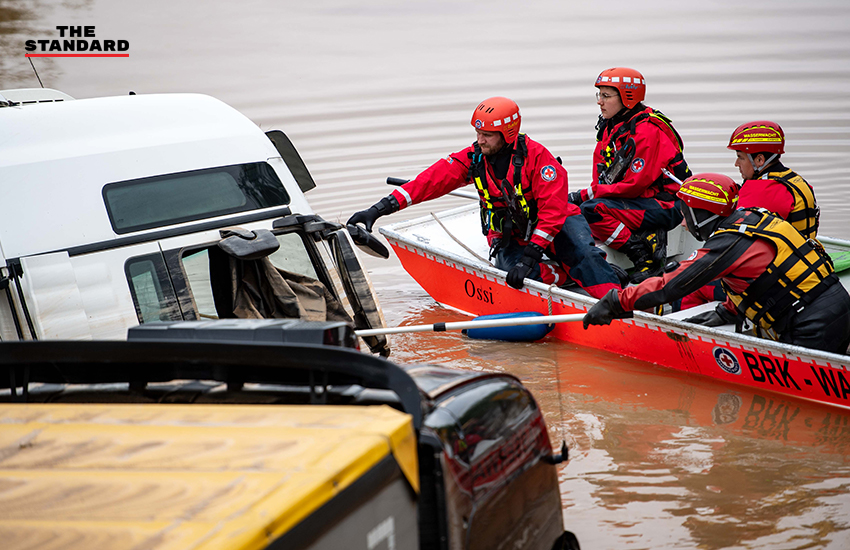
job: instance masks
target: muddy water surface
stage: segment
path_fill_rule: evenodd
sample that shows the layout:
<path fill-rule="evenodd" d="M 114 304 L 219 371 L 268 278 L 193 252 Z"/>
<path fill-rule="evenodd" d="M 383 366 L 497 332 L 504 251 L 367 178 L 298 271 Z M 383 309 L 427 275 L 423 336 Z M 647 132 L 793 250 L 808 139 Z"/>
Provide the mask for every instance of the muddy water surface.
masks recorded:
<path fill-rule="evenodd" d="M 671 117 L 686 142 L 686 156 L 694 171 L 721 171 L 737 178 L 733 156 L 725 147 L 732 129 L 746 120 L 765 118 L 780 122 L 788 137 L 786 164 L 801 173 L 815 188 L 822 210 L 822 234 L 850 239 L 850 3 L 839 1 L 600 2 L 579 5 L 551 0 L 470 2 L 378 0 L 259 1 L 187 3 L 159 0 L 132 3 L 83 0 L 61 2 L 0 0 L 0 88 L 38 86 L 23 50 L 24 39 L 56 38 L 55 25 L 96 25 L 97 37 L 130 41 L 129 59 L 36 59 L 43 83 L 79 98 L 129 93 L 198 92 L 214 95 L 244 112 L 264 129 L 283 128 L 298 147 L 319 185 L 308 197 L 324 218 L 341 221 L 387 194 L 386 176 L 409 177 L 471 141 L 470 112 L 481 99 L 494 95 L 512 96 L 522 107 L 523 130 L 563 158 L 574 190 L 588 185 L 596 114 L 593 83 L 600 70 L 619 64 L 639 68 L 650 83 L 646 102 Z M 586 548 L 850 548 L 850 414 L 719 384 L 567 343 L 505 344 L 468 340 L 456 334 L 420 334 L 394 338 L 396 361 L 435 362 L 466 369 L 494 369 L 514 373 L 530 386 L 544 409 L 553 439 L 569 442 L 572 460 L 560 470 L 565 522 Z M 395 261 L 367 260 L 388 322 L 393 325 L 459 320 L 464 316 L 436 305 Z M 445 198 L 395 215 L 393 221 L 463 204 L 463 198 Z"/>

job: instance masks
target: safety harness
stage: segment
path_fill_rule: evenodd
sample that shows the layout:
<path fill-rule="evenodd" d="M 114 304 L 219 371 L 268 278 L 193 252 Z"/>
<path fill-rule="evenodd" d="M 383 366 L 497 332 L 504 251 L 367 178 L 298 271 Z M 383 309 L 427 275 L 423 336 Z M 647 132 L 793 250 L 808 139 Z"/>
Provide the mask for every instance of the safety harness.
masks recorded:
<path fill-rule="evenodd" d="M 617 129 L 610 134 L 608 142 L 602 151 L 603 162 L 604 166 L 599 166 L 597 170 L 601 173 L 609 168 L 615 160 L 617 152 L 617 143 L 625 136 L 634 136 L 637 125 L 644 121 L 650 122 L 663 131 L 678 148 L 677 154 L 672 158 L 667 167 L 681 182 L 692 174 L 683 156 L 684 144 L 682 138 L 673 126 L 671 120 L 661 112 L 647 107 L 646 109 L 620 125 Z M 671 201 L 675 199 L 675 195 L 666 189 L 678 189 L 678 184 L 666 177 L 662 174 L 652 185 L 658 187 L 659 193 L 655 196 L 661 200 Z M 607 123 L 600 115 L 600 120 L 597 126 L 597 142 L 602 141 Z M 623 139 L 623 143 L 627 140 Z"/>
<path fill-rule="evenodd" d="M 774 338 L 785 330 L 792 314 L 801 311 L 838 280 L 828 256 L 818 242 L 805 239 L 789 223 L 761 208 L 748 208 L 741 211 L 746 213 L 743 218 L 737 218 L 735 222 L 723 222 L 713 235 L 729 232 L 768 240 L 775 246 L 777 254 L 764 273 L 759 276 L 742 293 L 736 293 L 724 283 L 724 289 L 739 311 L 749 319 L 769 337 Z"/>
<path fill-rule="evenodd" d="M 520 133 L 511 154 L 511 163 L 514 169 L 512 185 L 507 179 L 494 182 L 500 193 L 496 195 L 490 193 L 488 186 L 486 161 L 478 143 L 473 144 L 474 151 L 469 153 L 470 162 L 468 178 L 474 183 L 479 195 L 482 231 L 486 235 L 492 230 L 507 236 L 511 235 L 515 227 L 523 240 L 529 240 L 538 220 L 536 203 L 529 203 L 526 195 L 531 191 L 530 182 L 524 189 L 522 179 L 522 168 L 528 153 L 525 134 Z"/>

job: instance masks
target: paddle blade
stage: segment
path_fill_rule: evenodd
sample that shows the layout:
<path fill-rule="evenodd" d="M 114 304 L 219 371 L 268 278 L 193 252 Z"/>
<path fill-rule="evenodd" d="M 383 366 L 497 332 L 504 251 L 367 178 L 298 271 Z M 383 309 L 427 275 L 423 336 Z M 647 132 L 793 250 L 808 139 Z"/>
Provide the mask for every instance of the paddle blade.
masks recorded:
<path fill-rule="evenodd" d="M 539 340 L 546 336 L 554 327 L 554 324 L 535 324 L 529 325 L 466 329 L 461 332 L 467 336 L 474 339 L 482 339 L 497 340 L 515 342 L 530 342 Z M 511 319 L 533 317 L 542 317 L 542 314 L 535 312 L 514 312 L 516 313 L 497 314 L 481 316 L 474 319 L 473 321 L 477 321 L 499 319 Z"/>

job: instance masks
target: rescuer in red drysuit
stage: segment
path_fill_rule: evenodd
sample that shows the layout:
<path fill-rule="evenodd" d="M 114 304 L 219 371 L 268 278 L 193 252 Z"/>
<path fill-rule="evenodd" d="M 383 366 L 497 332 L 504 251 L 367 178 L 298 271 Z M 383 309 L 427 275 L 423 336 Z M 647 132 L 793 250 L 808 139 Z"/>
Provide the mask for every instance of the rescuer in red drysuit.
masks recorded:
<path fill-rule="evenodd" d="M 728 298 L 714 310 L 690 318 L 685 321 L 711 326 L 733 323 L 743 317 L 752 322 L 759 334 L 782 342 L 835 353 L 846 353 L 850 342 L 850 296 L 840 282 L 827 255 L 810 241 L 803 238 L 791 224 L 762 209 L 735 210 L 738 188 L 732 179 L 719 174 L 699 174 L 685 180 L 679 192 L 688 230 L 699 240 L 707 242 L 674 271 L 619 291 L 612 291 L 589 310 L 584 319 L 584 326 L 606 324 L 630 311 L 649 308 L 678 299 L 716 279 L 721 279 Z"/>
<path fill-rule="evenodd" d="M 601 112 L 597 126 L 597 144 L 593 156 L 593 176 L 591 186 L 569 194 L 569 201 L 580 206 L 595 239 L 626 254 L 635 266 L 630 279 L 635 283 L 662 273 L 666 262 L 666 232 L 681 224 L 682 216 L 676 205 L 677 182 L 663 174 L 662 169 L 667 169 L 681 181 L 691 174 L 683 155 L 683 142 L 667 117 L 642 103 L 645 96 L 646 83 L 641 73 L 633 69 L 617 67 L 603 71 L 596 80 L 597 100 Z"/>
<path fill-rule="evenodd" d="M 736 152 L 736 165 L 744 182 L 739 189 L 738 209 L 753 208 L 763 208 L 789 222 L 807 239 L 817 239 L 820 211 L 812 187 L 801 177 L 780 162 L 780 157 L 785 151 L 785 133 L 778 124 L 772 121 L 760 120 L 742 124 L 733 131 L 727 148 Z M 725 301 L 725 295 L 718 282 L 714 282 L 681 300 L 681 304 L 672 303 L 673 312 L 712 301 Z"/>
<path fill-rule="evenodd" d="M 588 226 L 577 207 L 567 202 L 568 184 L 566 171 L 544 146 L 519 133 L 521 118 L 518 106 L 510 98 L 494 97 L 484 101 L 474 111 L 471 122 L 477 133 L 477 141 L 470 146 L 439 161 L 368 209 L 353 214 L 347 224 L 362 223 L 369 232 L 378 217 L 395 212 L 408 206 L 439 197 L 470 183 L 474 184 L 480 197 L 482 229 L 487 238 L 496 267 L 507 271 L 506 284 L 521 289 L 525 277 L 551 284 L 566 284 L 568 276 L 591 296 L 600 297 L 612 288 L 620 288 L 620 280 L 606 260 L 604 252 L 595 246 Z M 544 262 L 544 253 L 557 262 Z"/>

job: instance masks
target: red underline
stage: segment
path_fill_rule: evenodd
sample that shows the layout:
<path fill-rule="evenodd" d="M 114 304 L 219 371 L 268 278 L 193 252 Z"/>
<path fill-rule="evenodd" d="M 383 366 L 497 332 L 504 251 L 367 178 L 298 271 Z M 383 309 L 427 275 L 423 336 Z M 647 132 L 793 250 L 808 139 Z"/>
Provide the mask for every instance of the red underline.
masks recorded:
<path fill-rule="evenodd" d="M 40 54 L 28 53 L 24 55 L 27 57 L 129 57 L 129 53 L 119 54 L 48 54 Z"/>

